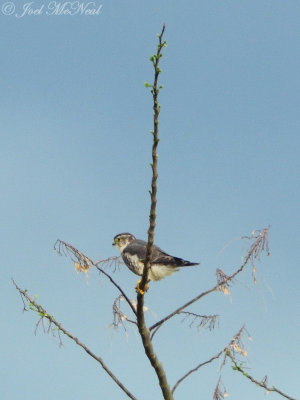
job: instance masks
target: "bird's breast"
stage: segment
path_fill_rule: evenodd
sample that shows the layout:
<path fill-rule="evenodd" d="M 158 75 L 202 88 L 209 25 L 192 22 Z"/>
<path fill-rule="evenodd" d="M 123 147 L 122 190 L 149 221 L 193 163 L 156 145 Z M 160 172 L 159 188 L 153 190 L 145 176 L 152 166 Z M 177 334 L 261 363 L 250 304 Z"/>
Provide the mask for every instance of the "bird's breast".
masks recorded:
<path fill-rule="evenodd" d="M 140 276 L 143 274 L 144 263 L 139 259 L 137 255 L 133 255 L 126 252 L 123 252 L 122 257 L 125 263 L 131 271 Z"/>

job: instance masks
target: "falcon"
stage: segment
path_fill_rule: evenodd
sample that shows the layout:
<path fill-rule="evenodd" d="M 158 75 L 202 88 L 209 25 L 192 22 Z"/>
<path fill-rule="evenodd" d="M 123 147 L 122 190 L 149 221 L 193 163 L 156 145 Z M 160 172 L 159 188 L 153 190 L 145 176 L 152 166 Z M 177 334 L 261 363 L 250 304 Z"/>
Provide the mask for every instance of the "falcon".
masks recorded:
<path fill-rule="evenodd" d="M 123 261 L 131 271 L 137 275 L 142 276 L 144 267 L 144 263 L 146 256 L 147 242 L 135 238 L 135 236 L 129 233 L 120 233 L 114 237 L 113 246 L 116 246 L 120 251 Z M 169 255 L 158 247 L 153 244 L 150 263 L 150 267 L 148 273 L 148 282 L 151 280 L 156 281 L 162 279 L 176 271 L 181 267 L 200 265 L 197 263 L 191 262 L 180 258 Z M 139 280 L 136 288 L 139 293 L 144 294 L 144 291 L 139 288 L 140 280 Z"/>

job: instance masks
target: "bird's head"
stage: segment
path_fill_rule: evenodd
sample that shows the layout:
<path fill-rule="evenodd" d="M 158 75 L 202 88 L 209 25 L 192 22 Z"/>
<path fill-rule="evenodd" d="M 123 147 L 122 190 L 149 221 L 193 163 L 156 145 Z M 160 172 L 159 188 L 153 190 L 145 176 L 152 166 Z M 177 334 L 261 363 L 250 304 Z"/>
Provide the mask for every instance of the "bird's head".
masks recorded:
<path fill-rule="evenodd" d="M 115 246 L 122 252 L 127 245 L 134 240 L 135 240 L 135 238 L 132 234 L 128 233 L 121 233 L 117 235 L 114 238 L 113 246 Z"/>

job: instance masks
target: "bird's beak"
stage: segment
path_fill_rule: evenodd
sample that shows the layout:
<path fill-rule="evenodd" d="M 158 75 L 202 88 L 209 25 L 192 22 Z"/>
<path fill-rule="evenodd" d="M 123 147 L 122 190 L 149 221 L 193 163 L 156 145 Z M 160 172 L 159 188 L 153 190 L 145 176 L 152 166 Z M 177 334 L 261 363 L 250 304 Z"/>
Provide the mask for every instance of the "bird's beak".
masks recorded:
<path fill-rule="evenodd" d="M 114 243 L 113 241 L 112 246 L 115 246 L 115 242 Z"/>

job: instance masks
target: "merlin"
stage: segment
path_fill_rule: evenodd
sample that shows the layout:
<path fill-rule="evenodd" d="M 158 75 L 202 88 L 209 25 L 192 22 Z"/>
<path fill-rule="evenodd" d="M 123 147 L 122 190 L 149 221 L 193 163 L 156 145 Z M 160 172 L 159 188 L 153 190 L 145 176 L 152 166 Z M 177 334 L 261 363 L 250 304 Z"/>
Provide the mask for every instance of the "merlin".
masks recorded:
<path fill-rule="evenodd" d="M 146 256 L 147 242 L 137 239 L 131 233 L 122 233 L 115 236 L 113 244 L 115 246 L 119 249 L 124 262 L 131 271 L 140 276 L 143 276 L 144 263 Z M 181 267 L 200 265 L 199 263 L 195 263 L 176 257 L 170 255 L 166 253 L 157 246 L 153 245 L 150 263 L 150 267 L 148 273 L 148 282 L 151 280 L 156 281 L 162 279 L 176 271 Z M 140 279 L 137 285 L 137 289 L 141 294 L 145 294 L 139 287 Z"/>

